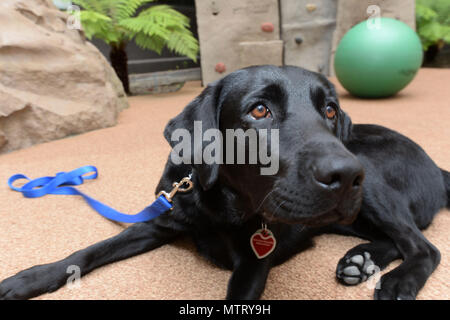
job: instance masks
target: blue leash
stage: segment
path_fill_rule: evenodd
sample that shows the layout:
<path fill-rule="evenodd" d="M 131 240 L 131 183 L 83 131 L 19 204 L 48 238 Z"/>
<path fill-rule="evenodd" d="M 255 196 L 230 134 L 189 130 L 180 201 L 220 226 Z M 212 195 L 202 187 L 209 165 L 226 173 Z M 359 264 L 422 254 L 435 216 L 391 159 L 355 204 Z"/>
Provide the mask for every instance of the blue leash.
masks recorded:
<path fill-rule="evenodd" d="M 169 193 L 162 191 L 157 195 L 157 199 L 149 206 L 140 212 L 134 215 L 130 215 L 121 213 L 77 190 L 73 185 L 81 185 L 84 181 L 97 178 L 98 174 L 97 168 L 93 166 L 84 166 L 69 172 L 58 172 L 55 177 L 43 177 L 32 180 L 22 174 L 18 174 L 11 176 L 8 180 L 8 184 L 11 189 L 22 193 L 24 197 L 31 198 L 41 197 L 47 194 L 77 195 L 82 196 L 87 203 L 97 212 L 108 219 L 120 222 L 130 223 L 143 222 L 153 219 L 173 208 L 171 200 L 177 191 L 185 192 L 191 190 L 193 186 L 190 176 L 182 179 L 179 183 L 173 183 L 174 189 Z M 25 179 L 30 181 L 19 188 L 12 185 L 18 179 Z M 182 187 L 187 184 L 187 188 Z"/>

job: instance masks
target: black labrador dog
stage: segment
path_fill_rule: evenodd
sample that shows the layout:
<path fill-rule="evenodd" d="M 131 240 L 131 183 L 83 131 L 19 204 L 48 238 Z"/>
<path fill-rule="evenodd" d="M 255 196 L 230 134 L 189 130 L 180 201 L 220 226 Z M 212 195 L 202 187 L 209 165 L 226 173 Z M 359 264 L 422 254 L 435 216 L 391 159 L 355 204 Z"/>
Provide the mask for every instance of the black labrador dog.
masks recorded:
<path fill-rule="evenodd" d="M 221 267 L 233 270 L 228 286 L 227 299 L 257 299 L 262 294 L 270 269 L 310 246 L 312 237 L 327 232 L 360 237 L 369 241 L 350 250 L 338 263 L 336 274 L 338 280 L 347 285 L 355 285 L 367 279 L 377 267 L 381 270 L 396 258 L 404 259 L 398 267 L 382 276 L 375 292 L 376 299 L 414 299 L 440 261 L 440 252 L 423 235 L 420 230 L 426 228 L 440 209 L 450 206 L 450 174 L 437 166 L 418 145 L 395 131 L 376 125 L 353 125 L 348 115 L 341 110 L 333 85 L 322 75 L 295 67 L 256 66 L 237 71 L 210 85 L 167 125 L 164 135 L 172 146 L 176 144 L 171 137 L 176 129 L 184 129 L 191 133 L 195 130 L 194 121 L 202 121 L 202 130 L 217 129 L 224 134 L 227 129 L 257 129 L 278 130 L 278 141 L 266 137 L 267 144 L 279 144 L 271 156 L 278 156 L 279 168 L 273 175 L 261 174 L 260 169 L 265 166 L 259 162 L 251 164 L 190 162 L 176 165 L 170 157 L 156 191 L 172 190 L 172 183 L 190 175 L 194 186 L 190 192 L 176 194 L 173 199 L 174 210 L 148 222 L 134 224 L 116 236 L 74 253 L 61 261 L 32 267 L 0 282 L 0 297 L 4 299 L 25 299 L 56 290 L 65 284 L 69 276 L 66 269 L 71 265 L 79 266 L 82 276 L 103 265 L 155 249 L 183 235 L 192 237 L 200 253 Z M 192 158 L 204 151 L 204 143 L 192 149 Z"/>

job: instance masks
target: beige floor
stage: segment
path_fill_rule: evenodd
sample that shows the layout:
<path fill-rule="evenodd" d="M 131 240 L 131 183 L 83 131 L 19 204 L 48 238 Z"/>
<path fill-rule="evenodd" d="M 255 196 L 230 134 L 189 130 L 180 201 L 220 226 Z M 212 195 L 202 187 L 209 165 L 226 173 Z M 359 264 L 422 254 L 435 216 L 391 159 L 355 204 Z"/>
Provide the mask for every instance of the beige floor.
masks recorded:
<path fill-rule="evenodd" d="M 100 177 L 81 186 L 81 190 L 123 212 L 136 213 L 154 199 L 153 192 L 170 149 L 162 136 L 164 125 L 201 91 L 199 82 L 191 82 L 177 93 L 130 98 L 131 107 L 121 114 L 118 126 L 35 146 L 27 149 L 0 156 L 0 280 L 25 268 L 61 259 L 74 251 L 114 235 L 125 227 L 106 220 L 95 213 L 79 197 L 61 196 L 48 196 L 36 199 L 25 199 L 18 193 L 9 190 L 5 182 L 10 175 L 21 172 L 31 177 L 44 176 L 90 164 L 99 167 Z M 197 255 L 189 240 L 181 240 L 175 243 L 136 257 L 98 269 L 82 279 L 80 288 L 63 288 L 54 293 L 43 295 L 39 299 L 220 299 L 224 297 L 230 272 L 218 269 Z M 340 87 L 341 104 L 356 123 L 377 123 L 393 128 L 417 141 L 441 167 L 450 170 L 450 70 L 422 69 L 416 79 L 402 92 L 394 98 L 377 100 L 359 100 L 348 95 Z M 346 251 L 362 241 L 355 238 L 332 235 L 317 237 L 315 248 L 300 254 L 271 271 L 263 299 L 371 299 L 373 291 L 370 285 L 364 284 L 354 287 L 345 287 L 336 283 L 334 276 L 336 263 Z M 450 299 L 450 213 L 443 209 L 425 234 L 442 252 L 442 262 L 419 295 L 418 299 Z"/>

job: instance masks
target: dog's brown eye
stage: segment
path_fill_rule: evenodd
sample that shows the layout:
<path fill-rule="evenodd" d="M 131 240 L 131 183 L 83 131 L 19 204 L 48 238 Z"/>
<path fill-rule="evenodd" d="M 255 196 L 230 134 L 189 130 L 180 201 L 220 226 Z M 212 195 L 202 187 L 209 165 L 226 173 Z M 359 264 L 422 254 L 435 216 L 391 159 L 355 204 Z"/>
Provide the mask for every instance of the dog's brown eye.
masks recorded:
<path fill-rule="evenodd" d="M 251 116 L 255 118 L 256 119 L 266 118 L 270 118 L 271 116 L 270 110 L 265 106 L 263 105 L 258 105 L 250 112 Z"/>
<path fill-rule="evenodd" d="M 326 112 L 326 117 L 329 119 L 334 119 L 336 115 L 336 110 L 333 106 L 329 105 L 326 107 L 325 114 Z"/>

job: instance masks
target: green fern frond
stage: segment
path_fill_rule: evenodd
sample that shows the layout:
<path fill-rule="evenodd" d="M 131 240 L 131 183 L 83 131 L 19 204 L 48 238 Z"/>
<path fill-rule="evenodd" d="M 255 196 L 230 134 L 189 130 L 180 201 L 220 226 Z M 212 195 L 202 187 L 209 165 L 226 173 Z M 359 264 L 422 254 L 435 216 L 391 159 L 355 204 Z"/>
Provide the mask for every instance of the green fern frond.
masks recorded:
<path fill-rule="evenodd" d="M 137 45 L 143 49 L 151 50 L 159 54 L 160 55 L 163 49 L 166 44 L 166 40 L 157 36 L 150 37 L 147 35 L 143 33 L 138 33 L 135 38 L 135 41 Z"/>
<path fill-rule="evenodd" d="M 123 19 L 129 18 L 134 16 L 139 8 L 144 5 L 148 3 L 154 2 L 156 0 L 116 0 L 115 9 L 116 10 L 115 14 L 117 18 L 118 22 L 119 21 Z"/>
<path fill-rule="evenodd" d="M 90 11 L 84 10 L 80 12 L 80 16 L 82 20 L 91 22 L 96 23 L 103 23 L 103 22 L 107 23 L 111 22 L 111 18 L 103 14 L 94 11 Z"/>
<path fill-rule="evenodd" d="M 171 30 L 168 29 L 164 26 L 155 23 L 150 20 L 140 17 L 131 18 L 122 20 L 119 25 L 127 29 L 131 32 L 135 34 L 141 33 L 146 35 L 150 37 L 155 36 L 168 40 L 170 35 Z"/>
<path fill-rule="evenodd" d="M 107 14 L 107 11 L 104 10 L 103 2 L 105 2 L 105 0 L 72 0 L 73 3 L 80 6 L 84 9 L 90 11 L 99 13 L 103 14 Z"/>
<path fill-rule="evenodd" d="M 165 26 L 172 26 L 189 28 L 189 18 L 177 11 L 168 5 L 157 5 L 144 10 L 140 13 L 138 17 L 144 17 L 158 24 Z"/>
<path fill-rule="evenodd" d="M 190 31 L 182 30 L 174 30 L 170 35 L 169 40 L 168 38 L 167 45 L 168 49 L 180 55 L 184 55 L 191 59 L 195 62 L 197 62 L 197 55 L 199 48 L 197 40 L 195 39 Z"/>
<path fill-rule="evenodd" d="M 84 10 L 80 12 L 80 18 L 83 29 L 87 38 L 91 40 L 93 36 L 94 37 L 101 39 L 108 43 L 117 43 L 121 41 L 122 35 L 115 29 L 111 23 L 111 18 L 98 12 Z"/>
<path fill-rule="evenodd" d="M 189 25 L 189 19 L 175 10 L 173 10 L 170 6 L 164 5 L 158 5 L 150 8 L 144 11 L 136 17 L 124 19 L 119 22 L 119 25 L 133 32 L 137 33 L 141 32 L 150 36 L 156 35 L 164 39 L 168 40 L 171 33 L 175 30 L 179 30 L 186 29 Z"/>
<path fill-rule="evenodd" d="M 110 18 L 98 12 L 84 10 L 80 12 L 80 18 L 83 29 L 87 38 L 90 39 L 97 34 L 100 33 L 108 28 L 108 25 L 111 20 Z"/>

